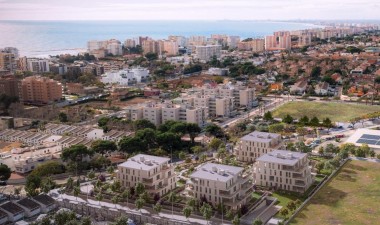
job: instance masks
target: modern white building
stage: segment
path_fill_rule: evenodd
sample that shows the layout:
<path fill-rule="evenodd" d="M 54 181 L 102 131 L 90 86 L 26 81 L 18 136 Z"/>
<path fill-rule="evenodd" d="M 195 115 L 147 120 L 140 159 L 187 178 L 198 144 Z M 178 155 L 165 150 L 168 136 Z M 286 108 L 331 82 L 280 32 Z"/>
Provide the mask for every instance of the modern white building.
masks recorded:
<path fill-rule="evenodd" d="M 254 165 L 253 172 L 253 177 L 255 185 L 263 186 L 269 188 L 280 189 L 289 191 L 305 193 L 312 184 L 313 182 L 313 177 L 311 173 L 311 169 L 309 166 L 309 161 L 306 153 L 295 152 L 280 150 L 275 150 L 275 151 L 265 154 L 259 157 Z"/>
<path fill-rule="evenodd" d="M 174 167 L 169 162 L 171 158 L 160 157 L 142 154 L 139 154 L 130 158 L 125 162 L 119 165 L 118 166 L 117 179 L 121 182 L 122 186 L 129 188 L 130 187 L 135 187 L 137 183 L 142 183 L 147 191 L 149 193 L 153 195 L 158 194 L 160 197 L 168 193 L 175 188 L 176 181 L 176 177 L 174 171 Z"/>
<path fill-rule="evenodd" d="M 49 64 L 49 60 L 43 59 L 38 59 L 28 58 L 27 61 L 27 66 L 28 70 L 32 72 L 41 73 L 50 72 Z"/>
<path fill-rule="evenodd" d="M 236 210 L 247 203 L 253 190 L 253 185 L 249 178 L 249 173 L 244 173 L 244 168 L 220 164 L 206 163 L 200 167 L 190 175 L 190 179 L 187 183 L 187 192 L 193 197 L 199 200 L 203 199 L 210 203 L 215 207 L 219 204 L 223 204 L 227 208 Z"/>
<path fill-rule="evenodd" d="M 149 70 L 145 69 L 147 68 L 142 68 L 138 67 L 136 68 L 126 69 L 118 71 L 113 71 L 106 73 L 101 77 L 101 81 L 106 84 L 112 84 L 127 85 L 131 84 L 144 82 L 148 80 L 150 76 L 149 74 Z"/>
<path fill-rule="evenodd" d="M 280 147 L 281 143 L 281 135 L 273 133 L 255 131 L 241 138 L 235 151 L 236 156 L 239 161 L 248 162 L 254 162 L 257 158 L 274 150 Z"/>

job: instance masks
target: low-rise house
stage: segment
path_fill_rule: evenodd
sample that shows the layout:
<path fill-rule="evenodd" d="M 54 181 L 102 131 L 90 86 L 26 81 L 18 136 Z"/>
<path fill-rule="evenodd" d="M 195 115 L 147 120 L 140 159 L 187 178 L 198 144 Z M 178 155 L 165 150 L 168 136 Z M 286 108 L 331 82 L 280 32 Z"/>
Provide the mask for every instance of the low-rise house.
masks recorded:
<path fill-rule="evenodd" d="M 2 210 L 0 210 L 0 224 L 5 224 L 8 220 L 8 214 Z"/>
<path fill-rule="evenodd" d="M 290 87 L 290 93 L 295 94 L 302 94 L 306 91 L 307 85 L 307 81 L 303 80 L 299 81 Z"/>
<path fill-rule="evenodd" d="M 15 222 L 24 218 L 24 210 L 19 206 L 14 203 L 10 202 L 3 203 L 5 204 L 0 205 L 0 209 L 4 211 L 8 216 L 8 221 L 11 222 Z"/>
<path fill-rule="evenodd" d="M 40 195 L 33 197 L 33 201 L 34 201 L 40 205 L 41 207 L 41 212 L 43 213 L 47 213 L 53 210 L 58 206 L 55 200 L 51 197 L 45 194 L 40 194 Z"/>
<path fill-rule="evenodd" d="M 304 193 L 312 185 L 313 181 L 313 177 L 311 174 L 311 169 L 309 166 L 309 161 L 306 153 L 294 152 L 282 150 L 277 150 L 263 155 L 257 159 L 253 169 L 253 177 L 255 185 L 263 186 L 269 188 L 280 189 L 295 192 L 299 192 Z"/>
<path fill-rule="evenodd" d="M 280 146 L 281 142 L 281 135 L 275 133 L 271 133 L 255 131 L 241 138 L 235 151 L 236 156 L 239 161 L 248 162 L 253 162 L 262 155 L 272 151 Z"/>
<path fill-rule="evenodd" d="M 15 203 L 22 208 L 25 212 L 25 216 L 28 217 L 32 217 L 40 213 L 41 211 L 41 207 L 39 204 L 32 200 L 28 198 L 24 198 Z"/>
<path fill-rule="evenodd" d="M 315 93 L 318 95 L 328 95 L 329 91 L 329 84 L 326 82 L 320 82 L 322 83 L 318 83 L 315 88 Z"/>
<path fill-rule="evenodd" d="M 236 210 L 247 203 L 253 190 L 253 185 L 249 179 L 249 175 L 243 173 L 244 168 L 219 164 L 207 163 L 203 165 L 190 175 L 190 179 L 187 184 L 188 193 L 198 200 L 205 200 L 210 203 L 215 207 L 219 204 L 223 204 L 227 208 Z"/>
<path fill-rule="evenodd" d="M 176 178 L 174 171 L 174 167 L 169 163 L 170 159 L 171 158 L 152 156 L 143 154 L 139 154 L 135 156 L 130 158 L 125 162 L 119 165 L 118 164 L 118 168 L 117 179 L 121 182 L 122 186 L 129 188 L 130 187 L 135 187 L 137 183 L 142 183 L 149 194 L 153 195 L 157 195 L 162 196 L 168 193 L 175 188 Z"/>

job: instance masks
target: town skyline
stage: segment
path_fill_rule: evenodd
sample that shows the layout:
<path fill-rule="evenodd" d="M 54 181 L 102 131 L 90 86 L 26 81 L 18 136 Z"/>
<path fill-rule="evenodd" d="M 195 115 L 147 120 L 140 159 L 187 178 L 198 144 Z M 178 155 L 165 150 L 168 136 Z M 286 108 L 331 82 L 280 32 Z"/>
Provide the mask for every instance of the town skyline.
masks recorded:
<path fill-rule="evenodd" d="M 45 0 L 32 2 L 23 0 L 14 1 L 4 0 L 0 0 L 0 20 L 194 20 L 195 17 L 198 20 L 348 20 L 378 20 L 380 17 L 377 12 L 380 8 L 380 4 L 376 1 L 372 0 L 363 1 L 359 2 L 351 0 L 346 0 L 338 2 L 334 2 L 325 0 L 319 1 L 314 0 L 310 1 L 298 0 L 286 1 L 272 0 L 263 2 L 242 0 L 232 2 L 223 0 L 210 0 L 206 2 L 202 2 L 198 0 L 190 2 L 168 0 L 157 2 L 150 0 L 143 0 L 138 2 L 114 0 L 105 2 L 99 1 L 88 1 L 76 2 L 69 0 L 64 2 L 50 1 Z"/>

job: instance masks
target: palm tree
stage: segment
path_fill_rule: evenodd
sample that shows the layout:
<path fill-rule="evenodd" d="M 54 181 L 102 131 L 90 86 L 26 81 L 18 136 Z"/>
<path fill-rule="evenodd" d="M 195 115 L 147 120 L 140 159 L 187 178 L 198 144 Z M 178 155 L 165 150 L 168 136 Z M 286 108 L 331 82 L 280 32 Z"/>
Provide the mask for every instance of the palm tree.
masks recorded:
<path fill-rule="evenodd" d="M 188 219 L 190 216 L 192 212 L 192 208 L 188 206 L 183 209 L 183 213 L 187 220 L 188 220 Z"/>
<path fill-rule="evenodd" d="M 160 213 L 162 209 L 162 204 L 161 206 L 160 202 L 158 202 L 154 205 L 153 206 L 154 211 L 157 211 L 155 212 Z"/>
<path fill-rule="evenodd" d="M 207 203 L 204 203 L 200 209 L 200 211 L 206 220 L 207 222 L 208 225 L 208 223 L 211 218 L 212 214 L 212 210 L 211 206 Z"/>
<path fill-rule="evenodd" d="M 127 201 L 127 207 L 128 205 L 128 201 L 130 197 L 131 194 L 129 189 L 126 189 L 121 195 L 121 196 L 123 200 L 126 199 Z"/>

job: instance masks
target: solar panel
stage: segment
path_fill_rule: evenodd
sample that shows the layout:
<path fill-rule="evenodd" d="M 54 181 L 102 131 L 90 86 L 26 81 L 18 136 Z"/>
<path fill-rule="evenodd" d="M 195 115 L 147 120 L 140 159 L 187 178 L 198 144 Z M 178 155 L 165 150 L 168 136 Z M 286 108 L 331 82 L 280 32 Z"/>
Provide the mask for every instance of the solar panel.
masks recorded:
<path fill-rule="evenodd" d="M 360 137 L 363 139 L 379 140 L 380 140 L 380 136 L 378 135 L 372 135 L 364 134 Z"/>
<path fill-rule="evenodd" d="M 364 139 L 360 139 L 356 142 L 360 144 L 361 143 L 363 143 L 371 145 L 377 145 L 375 144 L 379 141 L 375 140 Z"/>

